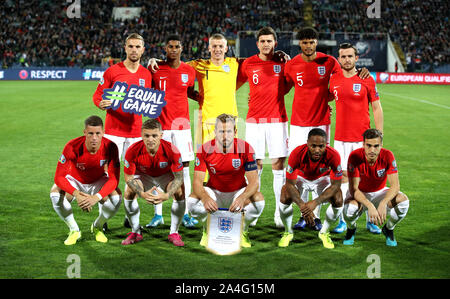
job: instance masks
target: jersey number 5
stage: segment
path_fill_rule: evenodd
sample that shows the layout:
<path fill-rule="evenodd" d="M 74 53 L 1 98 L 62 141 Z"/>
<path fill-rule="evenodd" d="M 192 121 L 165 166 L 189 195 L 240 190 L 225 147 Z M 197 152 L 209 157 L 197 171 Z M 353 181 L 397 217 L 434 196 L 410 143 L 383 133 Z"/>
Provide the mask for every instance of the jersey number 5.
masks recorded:
<path fill-rule="evenodd" d="M 303 86 L 303 82 L 302 77 L 303 77 L 302 73 L 297 73 L 297 78 L 296 76 L 297 82 L 297 83 L 299 86 Z"/>

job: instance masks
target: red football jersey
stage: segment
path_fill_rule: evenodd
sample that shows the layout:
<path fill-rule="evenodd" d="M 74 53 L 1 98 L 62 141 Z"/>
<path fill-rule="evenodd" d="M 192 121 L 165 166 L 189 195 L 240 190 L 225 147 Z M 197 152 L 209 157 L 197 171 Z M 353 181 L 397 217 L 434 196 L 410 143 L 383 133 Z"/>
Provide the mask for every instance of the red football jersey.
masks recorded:
<path fill-rule="evenodd" d="M 189 107 L 187 93 L 187 88 L 195 85 L 195 70 L 189 65 L 183 62 L 180 65 L 176 70 L 172 68 L 165 62 L 159 64 L 159 70 L 152 75 L 154 88 L 165 92 L 165 96 L 164 98 L 167 104 L 163 108 L 161 114 L 158 119 L 162 125 L 163 130 L 183 130 L 190 129 Z"/>
<path fill-rule="evenodd" d="M 363 135 L 364 131 L 370 128 L 369 102 L 373 102 L 380 99 L 375 86 L 375 82 L 371 76 L 366 79 L 362 79 L 357 75 L 347 78 L 341 73 L 332 76 L 330 80 L 330 85 L 329 90 L 334 96 L 336 103 L 336 119 L 335 140 L 350 142 L 359 142 L 363 141 Z"/>
<path fill-rule="evenodd" d="M 272 61 L 264 61 L 260 59 L 258 55 L 254 55 L 244 61 L 239 70 L 238 80 L 242 82 L 248 81 L 250 90 L 249 97 L 249 106 L 246 121 L 250 123 L 276 123 L 288 121 L 285 105 L 284 97 L 286 86 L 284 71 L 285 64 Z"/>
<path fill-rule="evenodd" d="M 69 183 L 65 177 L 68 174 L 83 184 L 89 184 L 98 180 L 103 176 L 108 175 L 108 180 L 99 192 L 104 198 L 116 189 L 120 178 L 120 163 L 118 155 L 118 149 L 115 143 L 104 137 L 103 136 L 99 150 L 94 154 L 89 153 L 85 144 L 85 135 L 72 140 L 67 143 L 59 160 L 57 166 L 54 180 L 57 186 L 66 192 L 72 194 L 76 189 Z M 105 165 L 109 166 L 105 172 Z"/>
<path fill-rule="evenodd" d="M 290 155 L 288 161 L 288 166 L 286 172 L 286 179 L 296 180 L 298 175 L 310 181 L 312 181 L 324 176 L 329 175 L 331 180 L 341 180 L 343 175 L 341 164 L 341 159 L 339 153 L 328 145 L 325 152 L 319 161 L 312 161 L 308 154 L 308 148 L 306 143 L 295 148 Z"/>
<path fill-rule="evenodd" d="M 315 60 L 311 62 L 305 62 L 300 54 L 295 57 L 286 63 L 285 70 L 286 81 L 294 83 L 295 89 L 294 98 L 292 108 L 291 124 L 298 126 L 317 126 L 330 124 L 330 114 L 328 102 L 331 98 L 328 91 L 328 85 L 331 74 L 341 72 L 340 66 L 337 60 L 332 56 L 317 52 L 317 56 Z"/>
<path fill-rule="evenodd" d="M 112 66 L 105 71 L 101 80 L 93 96 L 93 100 L 96 106 L 99 106 L 100 101 L 102 100 L 103 90 L 105 89 L 112 88 L 115 82 L 120 82 L 127 83 L 129 87 L 132 85 L 142 86 L 147 88 L 151 87 L 152 76 L 149 70 L 140 65 L 136 73 L 131 73 L 125 66 L 123 61 Z M 105 128 L 105 133 L 111 135 L 122 137 L 141 137 L 142 116 L 140 115 L 123 112 L 121 105 L 117 110 L 110 109 L 106 109 Z"/>
<path fill-rule="evenodd" d="M 382 148 L 374 165 L 369 165 L 365 156 L 364 148 L 360 148 L 351 152 L 348 161 L 348 177 L 360 177 L 360 180 L 358 188 L 363 192 L 374 192 L 380 190 L 386 186 L 387 175 L 399 172 L 398 171 L 397 166 L 393 153 L 386 149 Z"/>
<path fill-rule="evenodd" d="M 248 143 L 240 139 L 236 138 L 234 139 L 233 152 L 224 154 L 217 152 L 215 145 L 215 139 L 203 144 L 201 149 L 197 153 L 195 165 L 195 171 L 199 171 L 204 172 L 208 171 L 209 175 L 207 186 L 222 192 L 233 192 L 247 186 L 247 183 L 245 177 L 245 172 L 250 171 L 257 170 L 256 162 L 253 148 Z"/>
<path fill-rule="evenodd" d="M 160 140 L 160 145 L 155 155 L 156 156 L 151 156 L 146 149 L 144 142 L 141 140 L 131 145 L 125 154 L 124 169 L 124 173 L 131 175 L 137 174 L 138 175 L 145 174 L 155 178 L 170 172 L 178 172 L 183 170 L 183 166 L 181 156 L 178 149 L 171 143 L 164 140 Z"/>

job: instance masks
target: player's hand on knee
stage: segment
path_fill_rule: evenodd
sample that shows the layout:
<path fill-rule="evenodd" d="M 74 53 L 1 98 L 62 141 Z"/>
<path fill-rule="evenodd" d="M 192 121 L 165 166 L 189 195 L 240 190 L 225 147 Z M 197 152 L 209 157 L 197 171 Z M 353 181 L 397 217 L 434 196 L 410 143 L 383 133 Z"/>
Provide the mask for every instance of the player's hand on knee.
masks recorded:
<path fill-rule="evenodd" d="M 372 207 L 368 208 L 368 214 L 369 220 L 370 222 L 378 225 L 382 224 L 380 216 L 376 208 L 375 207 Z"/>
<path fill-rule="evenodd" d="M 380 222 L 378 225 L 382 225 L 385 222 L 387 213 L 387 206 L 386 204 L 382 204 L 380 203 L 377 210 L 379 216 Z"/>

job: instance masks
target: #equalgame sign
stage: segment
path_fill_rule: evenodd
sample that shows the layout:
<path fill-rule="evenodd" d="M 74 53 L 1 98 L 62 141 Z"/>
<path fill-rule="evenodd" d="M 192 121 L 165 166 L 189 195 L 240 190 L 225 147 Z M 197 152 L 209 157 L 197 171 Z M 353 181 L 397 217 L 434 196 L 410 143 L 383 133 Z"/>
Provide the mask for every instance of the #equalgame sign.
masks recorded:
<path fill-rule="evenodd" d="M 112 88 L 104 89 L 102 97 L 105 100 L 111 100 L 112 102 L 109 109 L 117 110 L 120 106 L 124 112 L 145 116 L 151 118 L 156 118 L 161 114 L 162 108 L 166 105 L 166 101 L 164 100 L 165 92 L 136 85 L 127 86 L 128 84 L 121 82 L 116 82 Z"/>

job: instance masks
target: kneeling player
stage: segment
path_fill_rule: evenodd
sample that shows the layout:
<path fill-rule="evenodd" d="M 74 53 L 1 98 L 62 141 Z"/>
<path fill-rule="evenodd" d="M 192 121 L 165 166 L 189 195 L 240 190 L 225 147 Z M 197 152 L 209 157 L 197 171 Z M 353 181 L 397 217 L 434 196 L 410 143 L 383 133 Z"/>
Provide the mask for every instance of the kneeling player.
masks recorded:
<path fill-rule="evenodd" d="M 55 177 L 55 183 L 51 189 L 50 196 L 54 209 L 61 219 L 66 223 L 70 230 L 68 238 L 64 241 L 64 245 L 74 245 L 81 237 L 81 233 L 77 223 L 74 218 L 71 203 L 74 198 L 83 211 L 90 211 L 93 205 L 99 203 L 100 214 L 91 227 L 91 232 L 95 234 L 96 241 L 106 243 L 108 240 L 102 231 L 103 224 L 109 219 L 114 216 L 119 208 L 121 200 L 120 191 L 117 187 L 120 175 L 120 165 L 117 146 L 111 141 L 103 137 L 104 132 L 102 119 L 97 116 L 91 116 L 85 120 L 84 136 L 79 137 L 68 142 L 65 147 L 57 165 Z"/>
<path fill-rule="evenodd" d="M 239 212 L 243 209 L 245 210 L 243 234 L 241 238 L 241 246 L 249 248 L 251 244 L 248 235 L 249 224 L 258 219 L 263 211 L 265 203 L 262 193 L 258 192 L 258 180 L 257 167 L 253 149 L 248 143 L 235 137 L 236 128 L 234 115 L 222 114 L 217 117 L 215 125 L 215 138 L 202 146 L 197 154 L 193 183 L 193 192 L 188 199 L 188 209 L 192 216 L 202 220 L 204 227 L 200 245 L 205 246 L 207 241 L 205 226 L 207 213 L 212 213 L 221 208 L 227 208 L 232 212 Z M 203 186 L 206 170 L 210 175 L 207 184 Z"/>
<path fill-rule="evenodd" d="M 386 238 L 386 245 L 391 246 L 397 246 L 393 231 L 396 224 L 402 220 L 406 215 L 409 208 L 409 200 L 407 196 L 400 191 L 400 186 L 396 162 L 393 153 L 386 149 L 382 148 L 382 133 L 376 129 L 367 129 L 363 135 L 363 148 L 354 150 L 350 155 L 348 161 L 348 172 L 350 197 L 346 198 L 344 209 L 344 217 L 348 226 L 347 233 L 343 245 L 353 245 L 356 229 L 356 224 L 357 220 L 365 210 L 368 210 L 368 215 L 371 222 L 381 226 L 385 222 L 388 212 L 390 216 L 385 225 L 383 226 L 382 231 Z M 385 187 L 388 180 L 390 188 Z"/>
<path fill-rule="evenodd" d="M 340 188 L 342 175 L 342 170 L 340 164 L 340 157 L 337 151 L 327 145 L 327 136 L 324 130 L 317 128 L 313 128 L 308 135 L 307 144 L 296 147 L 289 156 L 288 167 L 286 173 L 286 183 L 282 188 L 280 203 L 280 216 L 285 227 L 285 231 L 278 244 L 279 247 L 287 247 L 293 238 L 292 222 L 293 212 L 292 201 L 298 205 L 307 224 L 311 226 L 315 225 L 314 216 L 314 209 L 319 205 L 327 201 L 331 203 L 326 212 L 326 218 L 318 235 L 326 248 L 334 248 L 334 245 L 329 236 L 329 228 L 339 217 L 342 211 L 343 204 L 342 195 Z M 318 196 L 313 200 L 308 202 L 308 197 L 309 191 Z"/>
<path fill-rule="evenodd" d="M 126 185 L 124 196 L 124 203 L 126 214 L 129 220 L 132 230 L 124 241 L 122 241 L 122 245 L 126 245 L 133 244 L 142 240 L 139 221 L 140 212 L 137 198 L 141 197 L 150 204 L 159 204 L 171 198 L 174 198 L 171 211 L 171 223 L 170 232 L 168 239 L 176 246 L 185 246 L 178 232 L 179 226 L 183 217 L 185 209 L 185 202 L 183 180 L 183 166 L 181 157 L 177 148 L 172 144 L 162 139 L 162 127 L 158 120 L 154 119 L 148 119 L 141 127 L 142 140 L 135 143 L 128 149 L 125 155 L 124 170 Z"/>

